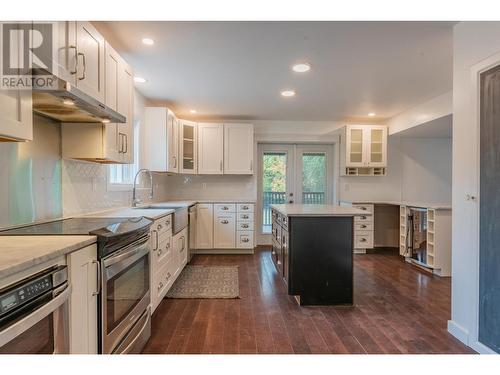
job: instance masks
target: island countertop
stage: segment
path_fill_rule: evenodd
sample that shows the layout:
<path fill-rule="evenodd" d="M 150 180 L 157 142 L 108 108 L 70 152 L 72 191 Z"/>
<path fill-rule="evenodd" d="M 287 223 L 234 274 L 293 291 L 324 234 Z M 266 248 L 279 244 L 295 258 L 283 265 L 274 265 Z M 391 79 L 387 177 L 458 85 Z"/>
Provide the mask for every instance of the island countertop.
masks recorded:
<path fill-rule="evenodd" d="M 273 204 L 269 206 L 284 215 L 291 217 L 296 216 L 308 217 L 323 216 L 369 216 L 370 214 L 363 210 L 355 208 L 335 205 L 317 204 Z"/>

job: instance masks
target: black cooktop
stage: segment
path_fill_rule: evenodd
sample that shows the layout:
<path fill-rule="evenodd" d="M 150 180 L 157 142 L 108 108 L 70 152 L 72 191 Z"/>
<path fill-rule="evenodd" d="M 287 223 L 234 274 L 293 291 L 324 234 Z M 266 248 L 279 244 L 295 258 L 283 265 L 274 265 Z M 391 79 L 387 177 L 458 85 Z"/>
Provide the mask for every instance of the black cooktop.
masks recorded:
<path fill-rule="evenodd" d="M 102 257 L 148 234 L 152 221 L 142 217 L 136 218 L 75 218 L 55 221 L 41 224 L 37 224 L 3 231 L 0 231 L 0 235 L 5 236 L 40 235 L 97 235 L 99 254 Z"/>

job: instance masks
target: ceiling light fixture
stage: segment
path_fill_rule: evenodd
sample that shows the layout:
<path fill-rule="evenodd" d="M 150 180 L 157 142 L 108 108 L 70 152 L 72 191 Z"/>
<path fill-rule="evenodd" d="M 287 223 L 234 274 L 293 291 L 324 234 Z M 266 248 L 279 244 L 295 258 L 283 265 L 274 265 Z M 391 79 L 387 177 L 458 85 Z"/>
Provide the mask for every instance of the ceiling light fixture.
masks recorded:
<path fill-rule="evenodd" d="M 296 95 L 296 92 L 293 90 L 284 90 L 280 92 L 283 97 L 292 97 Z"/>
<path fill-rule="evenodd" d="M 198 112 L 194 109 L 191 109 L 189 112 L 192 114 L 196 114 Z"/>
<path fill-rule="evenodd" d="M 308 72 L 311 68 L 310 64 L 306 63 L 299 63 L 292 66 L 292 70 L 295 72 L 300 73 Z"/>
<path fill-rule="evenodd" d="M 370 112 L 369 114 L 368 112 L 368 116 L 373 117 L 376 115 L 374 112 Z"/>
<path fill-rule="evenodd" d="M 134 82 L 139 83 L 145 83 L 147 80 L 145 78 L 136 76 L 134 78 Z"/>
<path fill-rule="evenodd" d="M 154 45 L 154 40 L 150 38 L 143 38 L 142 41 L 143 44 L 151 46 L 152 45 Z"/>

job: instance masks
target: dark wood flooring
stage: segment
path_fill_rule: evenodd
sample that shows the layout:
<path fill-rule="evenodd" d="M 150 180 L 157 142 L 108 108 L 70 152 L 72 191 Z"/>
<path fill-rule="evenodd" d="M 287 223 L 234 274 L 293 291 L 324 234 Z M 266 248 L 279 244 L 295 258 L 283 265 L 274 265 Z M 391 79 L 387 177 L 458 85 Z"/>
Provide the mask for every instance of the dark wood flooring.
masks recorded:
<path fill-rule="evenodd" d="M 374 353 L 470 353 L 473 352 L 446 331 L 447 321 L 450 317 L 450 279 L 436 277 L 407 264 L 396 254 L 386 251 L 380 253 L 354 256 L 354 279 L 355 307 L 299 307 L 292 297 L 288 296 L 271 260 L 269 248 L 259 248 L 254 255 L 196 255 L 190 264 L 199 265 L 239 265 L 240 299 L 165 299 L 155 312 L 152 322 L 152 335 L 143 353 Z"/>

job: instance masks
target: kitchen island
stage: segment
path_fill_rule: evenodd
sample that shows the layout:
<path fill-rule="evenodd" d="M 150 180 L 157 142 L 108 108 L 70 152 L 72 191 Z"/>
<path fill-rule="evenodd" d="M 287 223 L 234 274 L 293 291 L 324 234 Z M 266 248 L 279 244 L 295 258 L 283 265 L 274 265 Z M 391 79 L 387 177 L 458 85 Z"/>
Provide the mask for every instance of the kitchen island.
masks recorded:
<path fill-rule="evenodd" d="M 364 211 L 356 208 L 328 205 L 277 204 L 271 205 L 272 213 L 272 234 L 273 239 L 272 258 L 278 272 L 287 286 L 288 294 L 295 296 L 300 305 L 353 305 L 353 247 L 354 217 L 368 214 Z"/>

